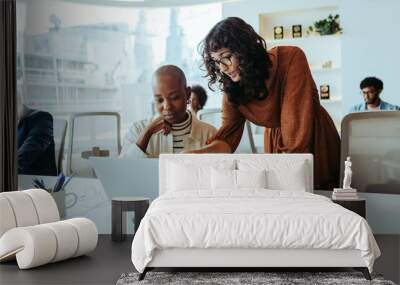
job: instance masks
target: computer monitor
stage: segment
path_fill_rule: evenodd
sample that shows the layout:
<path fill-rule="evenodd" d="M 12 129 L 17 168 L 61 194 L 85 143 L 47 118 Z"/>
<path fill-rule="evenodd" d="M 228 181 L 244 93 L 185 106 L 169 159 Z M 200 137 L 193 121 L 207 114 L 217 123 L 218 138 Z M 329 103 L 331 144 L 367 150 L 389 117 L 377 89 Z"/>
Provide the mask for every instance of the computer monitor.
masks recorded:
<path fill-rule="evenodd" d="M 104 188 L 106 193 L 109 198 L 125 196 L 147 197 L 152 200 L 158 197 L 159 177 L 158 159 L 153 158 L 131 159 L 121 158 L 99 157 L 90 157 L 89 161 L 94 169 L 97 177 L 99 178 Z"/>

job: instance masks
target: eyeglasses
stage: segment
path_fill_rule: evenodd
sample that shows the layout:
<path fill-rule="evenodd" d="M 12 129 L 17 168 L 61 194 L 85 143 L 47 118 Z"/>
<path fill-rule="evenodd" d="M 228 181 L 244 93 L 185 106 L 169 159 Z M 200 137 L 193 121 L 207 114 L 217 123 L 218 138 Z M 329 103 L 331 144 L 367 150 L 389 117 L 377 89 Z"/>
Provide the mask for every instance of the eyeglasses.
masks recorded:
<path fill-rule="evenodd" d="M 220 66 L 221 64 L 227 68 L 231 65 L 232 65 L 232 63 L 231 59 L 233 55 L 231 53 L 231 55 L 223 57 L 219 60 L 213 59 L 212 60 L 214 64 L 216 69 L 220 69 Z"/>
<path fill-rule="evenodd" d="M 375 95 L 379 93 L 379 91 L 374 90 L 371 90 L 367 91 L 360 91 L 360 94 L 364 96 Z"/>

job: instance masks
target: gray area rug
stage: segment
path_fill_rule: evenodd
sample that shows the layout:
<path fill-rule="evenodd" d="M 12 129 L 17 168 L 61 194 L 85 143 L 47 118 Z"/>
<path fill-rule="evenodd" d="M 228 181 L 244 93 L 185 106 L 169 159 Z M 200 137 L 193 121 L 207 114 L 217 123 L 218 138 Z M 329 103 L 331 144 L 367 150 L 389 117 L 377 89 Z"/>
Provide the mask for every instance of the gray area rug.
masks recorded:
<path fill-rule="evenodd" d="M 126 273 L 121 276 L 115 285 L 129 285 L 138 284 L 142 285 L 149 284 L 155 284 L 159 285 L 168 284 L 176 285 L 193 284 L 211 284 L 215 285 L 250 284 L 271 284 L 276 285 L 307 284 L 336 285 L 359 284 L 396 285 L 392 281 L 384 280 L 382 276 L 378 275 L 372 275 L 373 281 L 366 280 L 361 273 L 357 272 L 148 272 L 144 280 L 138 281 L 139 273 Z"/>

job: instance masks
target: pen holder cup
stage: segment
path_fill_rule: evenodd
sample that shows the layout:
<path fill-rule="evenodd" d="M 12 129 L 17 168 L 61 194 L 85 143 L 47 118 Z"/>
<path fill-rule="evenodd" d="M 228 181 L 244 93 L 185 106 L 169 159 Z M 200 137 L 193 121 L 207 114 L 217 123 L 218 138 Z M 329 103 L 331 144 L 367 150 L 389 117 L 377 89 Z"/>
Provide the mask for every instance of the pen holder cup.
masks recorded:
<path fill-rule="evenodd" d="M 61 190 L 63 191 L 53 192 L 50 193 L 55 201 L 58 208 L 59 214 L 60 214 L 60 218 L 64 218 L 65 216 L 65 210 L 74 206 L 77 202 L 78 198 L 76 194 L 74 193 L 65 193 L 65 191 Z M 66 197 L 67 196 L 73 196 L 73 202 L 69 205 L 66 206 L 66 201 L 65 203 Z"/>

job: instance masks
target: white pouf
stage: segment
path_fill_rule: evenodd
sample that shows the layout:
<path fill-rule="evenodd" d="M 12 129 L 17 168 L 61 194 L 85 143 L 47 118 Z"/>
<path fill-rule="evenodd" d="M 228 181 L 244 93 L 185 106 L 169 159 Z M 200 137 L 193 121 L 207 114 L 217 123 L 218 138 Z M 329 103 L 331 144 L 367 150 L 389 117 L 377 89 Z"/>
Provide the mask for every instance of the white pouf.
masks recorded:
<path fill-rule="evenodd" d="M 18 265 L 20 269 L 26 269 L 83 255 L 95 249 L 98 241 L 98 232 L 96 226 L 91 220 L 84 218 L 77 218 L 61 221 L 59 221 L 59 213 L 55 202 L 50 194 L 46 191 L 39 189 L 31 189 L 31 190 L 0 193 L 0 262 L 16 258 Z"/>

